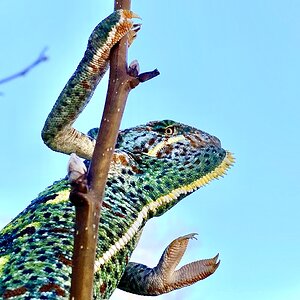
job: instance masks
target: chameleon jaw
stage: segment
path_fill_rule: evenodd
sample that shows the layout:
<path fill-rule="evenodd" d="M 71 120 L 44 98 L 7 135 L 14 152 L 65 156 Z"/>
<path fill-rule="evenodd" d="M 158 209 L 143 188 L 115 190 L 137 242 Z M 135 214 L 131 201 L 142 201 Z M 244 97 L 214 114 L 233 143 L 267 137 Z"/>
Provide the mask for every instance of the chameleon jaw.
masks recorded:
<path fill-rule="evenodd" d="M 164 205 L 169 203 L 177 199 L 182 195 L 185 195 L 192 192 L 201 187 L 207 185 L 211 181 L 225 175 L 227 170 L 232 166 L 235 160 L 231 152 L 226 151 L 226 155 L 222 162 L 214 170 L 189 184 L 173 190 L 170 193 L 160 197 L 152 202 L 144 206 L 138 215 L 136 219 L 127 231 L 115 244 L 111 245 L 109 249 L 99 258 L 95 262 L 95 272 L 99 271 L 102 265 L 103 265 L 108 261 L 120 250 L 137 234 L 141 227 L 143 221 L 147 219 L 149 212 L 155 213 L 157 209 Z"/>
<path fill-rule="evenodd" d="M 225 157 L 221 163 L 215 169 L 191 183 L 187 185 L 178 188 L 172 191 L 168 194 L 163 196 L 152 202 L 148 205 L 151 212 L 155 212 L 159 207 L 172 201 L 175 200 L 182 195 L 185 195 L 194 191 L 206 185 L 211 181 L 220 177 L 226 175 L 227 170 L 232 166 L 235 160 L 231 152 L 227 151 Z"/>

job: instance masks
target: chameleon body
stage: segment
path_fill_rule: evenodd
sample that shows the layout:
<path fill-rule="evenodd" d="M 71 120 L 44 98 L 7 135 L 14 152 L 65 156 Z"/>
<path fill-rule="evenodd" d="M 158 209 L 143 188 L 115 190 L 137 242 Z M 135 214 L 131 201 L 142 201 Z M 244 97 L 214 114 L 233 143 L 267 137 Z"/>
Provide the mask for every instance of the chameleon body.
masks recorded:
<path fill-rule="evenodd" d="M 187 265 L 176 271 L 176 267 L 185 251 L 188 242 L 195 234 L 190 234 L 174 240 L 167 248 L 157 266 L 153 268 L 129 261 L 132 252 L 136 246 L 145 223 L 151 218 L 162 215 L 182 199 L 210 181 L 223 175 L 233 162 L 233 158 L 230 152 L 224 150 L 217 138 L 195 128 L 169 120 L 151 122 L 126 130 L 120 131 L 108 177 L 99 228 L 99 239 L 95 265 L 94 299 L 108 299 L 117 287 L 133 293 L 145 295 L 156 295 L 189 285 L 212 274 L 218 266 L 217 258 L 197 261 Z M 0 232 L 0 299 L 68 299 L 70 289 L 73 243 L 75 211 L 69 199 L 70 185 L 66 178 L 56 182 L 38 195 L 36 199 Z M 101 41 L 100 50 L 95 46 L 95 53 L 99 54 L 111 39 L 121 32 L 111 46 L 132 27 L 127 25 L 126 30 L 121 29 L 120 23 L 128 24 L 129 12 L 118 11 L 97 26 L 90 39 L 87 53 L 65 88 L 47 120 L 43 132 L 44 141 L 56 150 L 68 153 L 75 152 L 84 157 L 89 159 L 98 129 L 92 129 L 88 135 L 84 135 L 71 128 L 74 116 L 83 109 L 92 93 L 84 88 L 82 82 L 90 83 L 90 77 L 82 70 L 83 66 L 87 73 L 94 77 L 87 64 L 87 60 L 94 61 L 89 55 L 95 36 Z M 94 89 L 106 67 L 107 55 L 102 66 L 92 80 Z M 71 104 L 70 97 L 75 97 L 76 108 L 71 109 L 71 117 L 64 115 Z M 61 131 L 72 133 L 62 146 Z M 60 112 L 66 119 L 66 125 L 56 116 Z M 72 149 L 72 136 L 76 141 Z M 50 123 L 54 119 L 57 126 Z M 80 139 L 85 145 L 81 148 Z M 98 36 L 99 27 L 102 33 Z"/>

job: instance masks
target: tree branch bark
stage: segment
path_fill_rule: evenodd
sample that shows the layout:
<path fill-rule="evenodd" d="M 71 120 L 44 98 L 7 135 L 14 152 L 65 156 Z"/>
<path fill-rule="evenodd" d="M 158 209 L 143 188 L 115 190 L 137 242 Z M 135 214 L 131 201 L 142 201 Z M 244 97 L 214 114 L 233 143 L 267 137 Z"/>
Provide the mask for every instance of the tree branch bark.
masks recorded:
<path fill-rule="evenodd" d="M 73 188 L 70 195 L 70 200 L 74 203 L 76 210 L 76 219 L 72 277 L 71 286 L 71 299 L 82 300 L 92 299 L 94 273 L 95 255 L 97 246 L 98 230 L 100 218 L 100 212 L 109 169 L 117 138 L 121 120 L 129 92 L 141 82 L 151 79 L 160 73 L 156 70 L 138 75 L 138 65 L 136 62 L 128 71 L 127 60 L 128 37 L 126 36 L 111 50 L 109 85 L 105 105 L 98 136 L 89 171 L 87 175 L 83 175 L 73 182 Z M 131 0 L 115 0 L 115 9 L 130 9 Z"/>

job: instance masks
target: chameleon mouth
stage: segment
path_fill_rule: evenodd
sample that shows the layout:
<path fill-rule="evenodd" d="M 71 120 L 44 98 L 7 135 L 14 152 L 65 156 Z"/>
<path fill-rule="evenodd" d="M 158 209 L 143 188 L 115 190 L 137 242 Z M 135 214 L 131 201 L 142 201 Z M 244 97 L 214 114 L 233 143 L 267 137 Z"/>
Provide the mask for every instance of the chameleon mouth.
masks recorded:
<path fill-rule="evenodd" d="M 160 197 L 148 204 L 143 207 L 136 219 L 124 235 L 103 254 L 100 258 L 95 261 L 95 272 L 100 270 L 101 266 L 108 261 L 134 237 L 139 230 L 141 225 L 143 224 L 143 220 L 147 218 L 149 212 L 155 213 L 158 208 L 171 202 L 177 199 L 182 195 L 186 195 L 206 185 L 211 181 L 220 177 L 224 176 L 229 168 L 233 165 L 235 160 L 233 154 L 227 150 L 225 157 L 221 163 L 214 170 L 191 183 L 187 185 L 175 189 L 166 195 Z"/>

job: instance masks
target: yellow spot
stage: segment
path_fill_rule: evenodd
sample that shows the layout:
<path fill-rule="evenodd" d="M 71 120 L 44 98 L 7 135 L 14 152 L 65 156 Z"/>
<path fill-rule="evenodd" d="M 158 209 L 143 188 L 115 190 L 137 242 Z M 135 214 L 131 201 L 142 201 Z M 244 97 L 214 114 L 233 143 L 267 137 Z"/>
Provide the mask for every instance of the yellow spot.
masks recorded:
<path fill-rule="evenodd" d="M 64 190 L 58 193 L 58 195 L 53 199 L 47 201 L 46 204 L 57 204 L 63 202 L 65 202 L 69 200 L 69 196 L 70 192 L 67 188 L 66 190 Z"/>
<path fill-rule="evenodd" d="M 170 145 L 179 141 L 184 140 L 185 140 L 185 137 L 183 135 L 179 135 L 177 136 L 168 138 L 166 141 L 163 141 L 157 144 L 154 148 L 149 150 L 147 154 L 150 156 L 155 157 L 156 157 L 158 152 L 165 147 L 165 146 Z"/>
<path fill-rule="evenodd" d="M 40 222 L 34 222 L 30 223 L 23 228 L 26 229 L 28 227 L 32 227 L 36 228 L 36 229 L 40 227 Z"/>
<path fill-rule="evenodd" d="M 10 255 L 6 255 L 1 257 L 0 258 L 0 277 L 1 277 L 3 270 L 3 269 L 8 261 L 9 261 Z"/>

